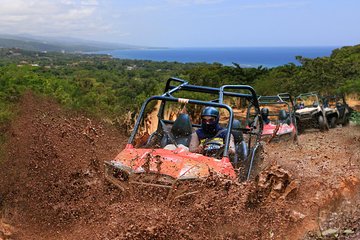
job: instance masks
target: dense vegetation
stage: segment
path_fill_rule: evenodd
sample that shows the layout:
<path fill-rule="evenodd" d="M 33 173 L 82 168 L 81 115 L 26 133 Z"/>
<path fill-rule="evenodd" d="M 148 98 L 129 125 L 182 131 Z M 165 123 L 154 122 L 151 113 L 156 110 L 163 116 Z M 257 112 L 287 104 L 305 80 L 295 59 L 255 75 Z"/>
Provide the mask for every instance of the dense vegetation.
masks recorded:
<path fill-rule="evenodd" d="M 150 61 L 113 59 L 109 56 L 34 52 L 17 49 L 0 48 L 0 125 L 10 119 L 13 113 L 12 106 L 19 98 L 23 92 L 29 89 L 36 93 L 54 97 L 62 104 L 69 107 L 79 109 L 111 119 L 115 119 L 129 111 L 136 112 L 146 98 L 151 95 L 161 93 L 166 81 L 170 76 L 174 76 L 189 80 L 192 84 L 201 85 L 217 86 L 225 84 L 248 84 L 254 86 L 258 93 L 263 95 L 274 94 L 281 92 L 289 92 L 294 95 L 304 92 L 315 91 L 328 95 L 340 92 L 347 93 L 360 93 L 360 45 L 334 50 L 330 57 L 312 59 L 297 57 L 300 65 L 290 64 L 269 69 L 261 67 L 255 68 L 243 68 L 236 64 L 232 66 L 224 66 L 218 63 L 211 64 L 199 63 L 184 64 L 173 62 L 156 62 Z"/>

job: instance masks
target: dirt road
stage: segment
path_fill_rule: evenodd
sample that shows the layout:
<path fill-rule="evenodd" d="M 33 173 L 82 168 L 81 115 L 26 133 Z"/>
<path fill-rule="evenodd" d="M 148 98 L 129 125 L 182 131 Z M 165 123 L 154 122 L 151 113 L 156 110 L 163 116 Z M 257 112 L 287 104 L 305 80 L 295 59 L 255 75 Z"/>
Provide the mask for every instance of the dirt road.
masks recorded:
<path fill-rule="evenodd" d="M 132 198 L 126 197 L 103 181 L 103 161 L 113 158 L 126 142 L 126 138 L 116 128 L 62 109 L 54 102 L 27 94 L 23 99 L 19 107 L 19 116 L 7 130 L 6 155 L 1 157 L 0 174 L 0 239 L 315 239 L 321 232 L 330 239 L 337 234 L 338 238 L 347 239 L 360 239 L 360 128 L 354 126 L 332 129 L 328 132 L 309 131 L 299 137 L 298 144 L 288 143 L 284 144 L 274 143 L 265 146 L 263 171 L 258 180 L 240 184 L 232 183 L 218 178 L 210 179 L 205 185 L 203 194 L 190 201 L 171 203 L 164 201 L 161 194 L 151 191 Z"/>

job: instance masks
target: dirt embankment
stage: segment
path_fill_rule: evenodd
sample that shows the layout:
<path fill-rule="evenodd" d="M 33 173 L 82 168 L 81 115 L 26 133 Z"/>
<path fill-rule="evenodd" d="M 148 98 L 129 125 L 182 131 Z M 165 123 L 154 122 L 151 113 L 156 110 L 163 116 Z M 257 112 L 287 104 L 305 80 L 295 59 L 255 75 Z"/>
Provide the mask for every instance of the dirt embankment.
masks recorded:
<path fill-rule="evenodd" d="M 1 165 L 0 188 L 0 193 L 2 200 L 2 217 L 16 227 L 20 239 L 39 238 L 31 235 L 33 233 L 46 237 L 48 231 L 53 235 L 53 231 L 61 231 L 75 222 L 90 220 L 101 207 L 94 203 L 106 195 L 102 190 L 102 173 L 103 161 L 111 158 L 124 146 L 126 139 L 114 128 L 104 126 L 100 123 L 79 115 L 62 110 L 57 104 L 47 99 L 41 99 L 28 94 L 22 99 L 20 106 L 20 115 L 12 124 L 7 134 L 6 155 Z M 27 232 L 31 234 L 28 236 L 22 234 Z"/>
<path fill-rule="evenodd" d="M 57 104 L 45 99 L 40 99 L 28 94 L 23 99 L 20 105 L 20 115 L 12 124 L 7 134 L 6 156 L 0 166 L 0 205 L 1 209 L 0 226 L 0 239 L 193 239 L 315 239 L 316 232 L 336 229 L 342 238 L 356 239 L 360 226 L 359 195 L 360 129 L 355 127 L 337 128 L 326 133 L 308 132 L 299 137 L 299 144 L 273 144 L 265 146 L 264 171 L 256 182 L 237 184 L 215 177 L 203 183 L 202 195 L 188 201 L 170 203 L 164 199 L 162 195 L 152 191 L 129 198 L 103 182 L 103 161 L 114 157 L 127 141 L 119 131 L 94 120 L 62 110 Z M 342 230 L 349 230 L 347 235 L 343 234 Z"/>

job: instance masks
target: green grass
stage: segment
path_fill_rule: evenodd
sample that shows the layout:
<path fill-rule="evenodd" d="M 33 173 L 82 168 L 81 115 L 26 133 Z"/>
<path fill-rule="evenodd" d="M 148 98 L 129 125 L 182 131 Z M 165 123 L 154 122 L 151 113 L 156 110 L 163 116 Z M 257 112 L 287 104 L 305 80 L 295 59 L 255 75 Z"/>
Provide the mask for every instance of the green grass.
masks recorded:
<path fill-rule="evenodd" d="M 15 111 L 13 111 L 13 104 L 4 102 L 0 100 L 0 162 L 1 164 L 4 160 L 5 154 L 4 149 L 4 145 L 6 140 L 5 133 L 6 126 L 10 123 L 15 114 Z"/>
<path fill-rule="evenodd" d="M 355 111 L 353 112 L 352 113 L 350 119 L 351 121 L 357 125 L 360 125 L 360 112 Z"/>
<path fill-rule="evenodd" d="M 0 127 L 9 123 L 15 114 L 13 110 L 14 108 L 13 104 L 5 101 L 2 101 L 0 98 Z M 1 131 L 1 127 L 0 129 Z"/>

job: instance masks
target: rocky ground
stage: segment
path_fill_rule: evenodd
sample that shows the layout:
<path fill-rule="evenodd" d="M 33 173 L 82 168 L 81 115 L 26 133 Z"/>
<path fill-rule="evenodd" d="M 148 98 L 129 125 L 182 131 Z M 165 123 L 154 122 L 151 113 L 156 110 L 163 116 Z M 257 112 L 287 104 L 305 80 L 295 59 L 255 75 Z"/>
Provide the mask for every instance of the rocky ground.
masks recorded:
<path fill-rule="evenodd" d="M 339 127 L 328 132 L 308 131 L 299 137 L 298 143 L 272 143 L 265 146 L 263 170 L 255 181 L 239 184 L 214 176 L 200 184 L 201 194 L 183 201 L 169 202 L 164 198 L 165 194 L 154 191 L 139 191 L 132 196 L 126 196 L 103 181 L 103 161 L 113 158 L 125 145 L 127 138 L 118 130 L 99 121 L 90 119 L 78 113 L 63 110 L 53 101 L 27 94 L 22 100 L 19 106 L 19 117 L 2 133 L 6 135 L 5 154 L 0 157 L 0 239 L 360 239 L 360 128 L 355 126 Z"/>

